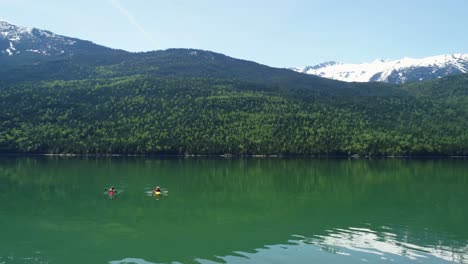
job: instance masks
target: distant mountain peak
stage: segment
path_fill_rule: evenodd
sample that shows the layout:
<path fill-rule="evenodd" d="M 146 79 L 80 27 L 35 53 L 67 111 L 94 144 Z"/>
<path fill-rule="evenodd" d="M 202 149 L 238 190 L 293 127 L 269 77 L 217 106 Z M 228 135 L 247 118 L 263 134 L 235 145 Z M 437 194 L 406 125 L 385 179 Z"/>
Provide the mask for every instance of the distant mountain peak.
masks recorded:
<path fill-rule="evenodd" d="M 87 41 L 59 35 L 47 30 L 43 30 L 31 27 L 23 27 L 14 25 L 4 21 L 0 21 L 0 61 L 6 57 L 32 57 L 39 58 L 59 56 L 70 56 L 78 54 L 95 54 L 99 52 L 103 52 L 113 50 Z"/>
<path fill-rule="evenodd" d="M 343 64 L 335 61 L 327 61 L 329 62 L 325 62 L 314 66 L 311 66 L 311 69 L 315 69 L 325 67 L 337 65 Z"/>
<path fill-rule="evenodd" d="M 24 27 L 16 26 L 7 22 L 3 21 L 0 21 L 0 31 L 3 36 L 5 36 L 12 32 L 13 33 L 18 33 L 25 34 L 23 33 L 31 34 L 33 29 L 32 27 Z"/>
<path fill-rule="evenodd" d="M 335 61 L 328 61 L 315 65 L 311 66 L 307 66 L 303 67 L 292 68 L 292 70 L 299 72 L 301 72 L 305 73 L 309 71 L 314 70 L 331 66 L 343 64 Z"/>
<path fill-rule="evenodd" d="M 64 47 L 74 45 L 76 40 L 57 35 L 49 31 L 28 27 L 22 27 L 10 24 L 10 23 L 2 21 L 0 24 L 0 54 L 11 56 L 23 53 L 34 53 L 44 55 L 57 55 L 65 53 Z"/>
<path fill-rule="evenodd" d="M 434 56 L 420 59 L 416 59 L 407 57 L 399 60 L 389 60 L 377 59 L 370 63 L 355 64 L 333 63 L 324 63 L 313 66 L 301 68 L 291 68 L 298 72 L 309 74 L 332 79 L 350 82 L 369 82 L 374 81 L 379 82 L 398 83 L 402 83 L 410 81 L 417 81 L 434 79 L 449 75 L 459 74 L 468 72 L 468 54 L 455 53 L 454 54 Z"/>

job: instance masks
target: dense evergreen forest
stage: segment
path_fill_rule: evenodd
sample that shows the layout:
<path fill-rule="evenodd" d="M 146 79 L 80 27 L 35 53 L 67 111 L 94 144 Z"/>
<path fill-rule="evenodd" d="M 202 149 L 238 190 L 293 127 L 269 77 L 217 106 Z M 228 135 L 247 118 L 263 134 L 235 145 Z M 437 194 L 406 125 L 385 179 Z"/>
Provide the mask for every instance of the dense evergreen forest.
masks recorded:
<path fill-rule="evenodd" d="M 0 68 L 0 153 L 139 154 L 217 154 L 349 155 L 468 155 L 468 75 L 453 76 L 433 81 L 395 86 L 377 83 L 356 84 L 339 82 L 301 74 L 283 69 L 277 69 L 208 52 L 189 50 L 171 50 L 162 52 L 100 57 L 79 57 L 72 60 L 46 61 L 32 65 L 10 65 Z"/>

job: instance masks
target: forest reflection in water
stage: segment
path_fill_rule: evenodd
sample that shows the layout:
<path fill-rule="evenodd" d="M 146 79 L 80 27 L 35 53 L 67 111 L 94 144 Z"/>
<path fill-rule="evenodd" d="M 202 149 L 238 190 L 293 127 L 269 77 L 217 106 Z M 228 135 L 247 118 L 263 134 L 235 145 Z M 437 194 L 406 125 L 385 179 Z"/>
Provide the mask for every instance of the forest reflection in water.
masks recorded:
<path fill-rule="evenodd" d="M 468 217 L 468 166 L 465 160 L 373 160 L 321 159 L 252 159 L 106 158 L 8 157 L 0 159 L 0 220 L 4 233 L 0 238 L 0 261 L 11 263 L 7 259 L 36 258 L 52 263 L 109 263 L 123 263 L 131 259 L 136 263 L 206 262 L 251 263 L 287 262 L 304 263 L 315 260 L 333 263 L 373 262 L 416 263 L 466 262 L 468 231 L 466 224 Z M 152 199 L 144 193 L 157 185 L 167 188 L 170 195 L 159 200 Z M 121 196 L 111 201 L 102 198 L 102 189 L 114 184 L 121 192 Z M 74 249 L 81 248 L 90 254 L 80 255 Z"/>

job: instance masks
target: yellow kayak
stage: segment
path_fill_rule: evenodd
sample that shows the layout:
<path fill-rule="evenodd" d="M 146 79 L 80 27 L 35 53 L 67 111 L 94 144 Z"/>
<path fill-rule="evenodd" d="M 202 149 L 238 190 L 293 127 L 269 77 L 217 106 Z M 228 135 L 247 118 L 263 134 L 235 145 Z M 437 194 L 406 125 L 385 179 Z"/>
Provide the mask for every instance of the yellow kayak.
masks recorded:
<path fill-rule="evenodd" d="M 153 193 L 157 196 L 160 196 L 161 194 L 161 192 L 157 191 L 156 191 Z"/>

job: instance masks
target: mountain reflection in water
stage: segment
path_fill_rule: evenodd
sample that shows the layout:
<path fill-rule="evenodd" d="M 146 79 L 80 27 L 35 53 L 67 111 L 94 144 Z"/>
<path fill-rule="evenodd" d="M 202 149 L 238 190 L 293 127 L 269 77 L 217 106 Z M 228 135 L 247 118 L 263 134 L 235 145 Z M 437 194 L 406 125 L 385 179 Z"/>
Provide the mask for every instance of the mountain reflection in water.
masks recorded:
<path fill-rule="evenodd" d="M 468 191 L 468 164 L 463 160 L 396 160 L 232 159 L 82 158 L 6 157 L 0 160 L 0 263 L 112 263 L 314 263 L 467 263 L 468 239 Z M 147 192 L 158 185 L 168 189 L 171 195 L 158 200 L 148 196 Z M 103 189 L 115 185 L 121 194 L 117 199 L 110 200 L 103 197 Z"/>
<path fill-rule="evenodd" d="M 396 235 L 390 227 L 381 227 L 379 232 L 368 228 L 360 228 L 350 227 L 346 229 L 339 228 L 326 231 L 326 234 L 307 237 L 300 235 L 294 235 L 286 244 L 268 245 L 258 249 L 254 253 L 236 252 L 232 255 L 221 257 L 217 256 L 220 261 L 197 259 L 197 262 L 205 264 L 212 263 L 313 263 L 339 263 L 446 263 L 468 263 L 468 244 L 452 247 L 444 246 L 444 244 L 451 244 L 455 241 L 442 241 L 436 245 L 418 245 L 407 242 L 409 234 Z"/>

